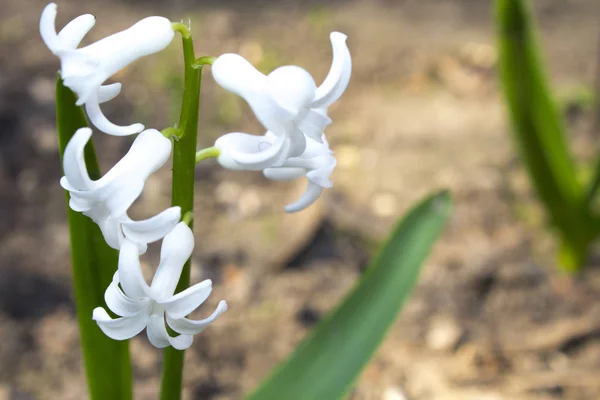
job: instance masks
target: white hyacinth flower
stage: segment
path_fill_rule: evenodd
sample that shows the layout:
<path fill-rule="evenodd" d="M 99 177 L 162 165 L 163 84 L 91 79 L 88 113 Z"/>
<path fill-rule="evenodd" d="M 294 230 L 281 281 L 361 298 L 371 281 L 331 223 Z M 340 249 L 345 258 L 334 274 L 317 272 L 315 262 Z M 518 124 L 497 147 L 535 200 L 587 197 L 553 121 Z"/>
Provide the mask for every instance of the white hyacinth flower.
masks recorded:
<path fill-rule="evenodd" d="M 70 208 L 89 217 L 99 226 L 108 245 L 118 250 L 126 238 L 136 244 L 141 254 L 146 251 L 147 244 L 161 239 L 178 223 L 181 217 L 180 207 L 172 207 L 151 218 L 140 221 L 132 221 L 127 214 L 127 210 L 140 195 L 149 176 L 165 164 L 171 153 L 171 141 L 163 136 L 159 131 L 153 129 L 144 131 L 136 138 L 127 154 L 109 171 L 101 178 L 94 181 L 89 176 L 84 157 L 84 149 L 92 134 L 91 128 L 80 128 L 70 140 L 65 150 L 63 158 L 63 167 L 65 175 L 60 181 L 61 186 L 70 192 Z"/>
<path fill-rule="evenodd" d="M 325 188 L 331 188 L 333 185 L 330 176 L 336 165 L 336 160 L 324 135 L 323 135 L 320 142 L 308 138 L 306 149 L 302 156 L 289 158 L 282 163 L 276 166 L 264 169 L 263 173 L 266 178 L 278 181 L 287 181 L 306 176 L 308 180 L 308 185 L 306 190 L 302 196 L 295 202 L 285 207 L 285 211 L 289 213 L 297 212 L 302 210 L 315 202 Z M 273 136 L 267 135 L 271 137 L 273 141 Z"/>
<path fill-rule="evenodd" d="M 225 168 L 259 170 L 290 157 L 299 157 L 305 152 L 307 137 L 320 143 L 325 127 L 332 122 L 327 113 L 327 108 L 341 96 L 347 87 L 351 74 L 352 61 L 346 42 L 347 36 L 338 32 L 333 32 L 330 36 L 333 49 L 333 61 L 329 73 L 321 85 L 317 87 L 311 75 L 305 70 L 296 66 L 283 66 L 265 76 L 242 57 L 236 54 L 225 54 L 217 58 L 212 65 L 212 73 L 217 83 L 224 88 L 244 98 L 266 130 L 277 137 L 275 141 L 267 140 L 266 136 L 258 137 L 236 132 L 225 135 L 214 144 L 224 155 L 218 159 Z"/>
<path fill-rule="evenodd" d="M 209 279 L 196 284 L 177 294 L 174 293 L 182 272 L 184 264 L 191 255 L 194 245 L 194 238 L 191 230 L 184 222 L 180 222 L 163 240 L 159 265 L 150 286 L 148 286 L 142 274 L 139 258 L 135 244 L 127 240 L 123 243 L 119 256 L 118 270 L 105 293 L 105 300 L 109 309 L 120 317 L 112 319 L 104 308 L 98 307 L 93 312 L 93 318 L 105 334 L 115 340 L 124 340 L 132 338 L 146 328 L 149 341 L 157 348 L 172 346 L 176 349 L 183 350 L 189 348 L 193 341 L 193 335 L 200 333 L 219 316 L 228 309 L 225 301 L 221 301 L 211 316 L 202 320 L 190 320 L 185 317 L 201 305 L 209 296 L 212 290 L 212 283 Z M 164 322 L 172 329 L 180 335 L 171 338 Z"/>
<path fill-rule="evenodd" d="M 140 133 L 145 127 L 138 123 L 127 126 L 118 126 L 108 120 L 102 112 L 99 105 L 117 96 L 122 88 L 120 83 L 103 86 L 104 82 L 114 74 L 129 64 L 141 57 L 161 51 L 173 40 L 174 32 L 170 21 L 163 17 L 148 17 L 138 22 L 128 29 L 114 34 L 82 48 L 77 48 L 83 38 L 95 24 L 95 16 L 88 14 L 82 15 L 69 22 L 57 35 L 55 27 L 57 8 L 56 3 L 51 3 L 43 10 L 40 21 L 40 32 L 43 40 L 52 53 L 59 57 L 61 62 L 61 76 L 65 85 L 78 95 L 77 105 L 85 105 L 86 111 L 93 125 L 105 133 L 121 136 Z"/>

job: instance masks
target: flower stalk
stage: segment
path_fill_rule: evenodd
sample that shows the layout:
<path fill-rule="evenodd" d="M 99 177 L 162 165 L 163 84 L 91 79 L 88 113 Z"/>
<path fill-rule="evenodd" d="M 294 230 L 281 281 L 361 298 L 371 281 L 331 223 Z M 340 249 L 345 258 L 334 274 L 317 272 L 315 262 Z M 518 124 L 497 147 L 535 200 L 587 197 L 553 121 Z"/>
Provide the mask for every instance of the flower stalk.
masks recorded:
<path fill-rule="evenodd" d="M 213 147 L 206 148 L 196 152 L 195 161 L 197 163 L 209 158 L 214 158 L 219 157 L 220 153 L 219 149 L 213 146 Z"/>
<path fill-rule="evenodd" d="M 192 37 L 187 27 L 183 24 L 175 23 L 173 27 L 182 34 L 182 41 L 185 67 L 184 74 L 184 88 L 181 112 L 177 133 L 173 136 L 174 142 L 172 180 L 172 206 L 180 206 L 182 215 L 193 214 L 194 190 L 194 173 L 196 162 L 196 155 L 199 103 L 199 97 L 201 82 L 201 69 L 194 68 L 195 57 Z M 161 389 L 161 400 L 172 400 L 181 398 L 184 357 L 184 352 L 170 347 L 164 350 L 163 371 Z M 178 284 L 175 293 L 179 293 L 190 286 L 190 266 L 191 262 L 189 258 L 185 264 Z M 188 224 L 193 230 L 193 218 Z"/>

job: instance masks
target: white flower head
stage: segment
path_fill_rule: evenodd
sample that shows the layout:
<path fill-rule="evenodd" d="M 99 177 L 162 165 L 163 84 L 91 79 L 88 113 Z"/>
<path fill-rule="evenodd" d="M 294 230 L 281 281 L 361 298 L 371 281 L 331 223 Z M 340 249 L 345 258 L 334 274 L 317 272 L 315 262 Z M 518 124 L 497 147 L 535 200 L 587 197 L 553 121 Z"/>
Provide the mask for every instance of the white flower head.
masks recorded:
<path fill-rule="evenodd" d="M 307 137 L 320 143 L 325 127 L 332 122 L 327 113 L 327 108 L 343 94 L 349 82 L 352 64 L 349 50 L 346 44 L 346 35 L 334 31 L 330 36 L 333 49 L 333 61 L 329 73 L 321 85 L 317 87 L 311 75 L 305 70 L 296 66 L 285 66 L 278 68 L 267 75 L 262 74 L 246 60 L 237 54 L 225 54 L 217 58 L 212 66 L 212 72 L 216 82 L 224 88 L 244 98 L 267 131 L 276 136 L 277 140 L 271 142 L 263 137 L 253 138 L 249 135 L 236 132 L 221 137 L 214 145 L 223 153 L 219 161 L 225 168 L 258 170 L 289 157 L 299 157 L 305 152 Z"/>
<path fill-rule="evenodd" d="M 336 165 L 336 160 L 324 135 L 323 135 L 320 142 L 308 138 L 305 151 L 301 156 L 289 158 L 276 166 L 271 167 L 264 169 L 263 173 L 266 178 L 278 181 L 287 181 L 306 176 L 308 180 L 308 185 L 306 190 L 302 196 L 295 202 L 286 206 L 285 211 L 289 213 L 297 212 L 302 210 L 315 202 L 325 188 L 331 188 L 333 185 L 330 176 Z"/>
<path fill-rule="evenodd" d="M 149 176 L 165 164 L 171 153 L 171 141 L 156 130 L 147 130 L 138 135 L 127 154 L 109 171 L 98 180 L 92 180 L 89 176 L 84 157 L 84 149 L 92 134 L 91 128 L 80 128 L 70 140 L 65 150 L 63 158 L 63 167 L 65 175 L 60 181 L 61 186 L 70 192 L 70 208 L 89 217 L 99 226 L 108 245 L 118 250 L 126 238 L 138 246 L 140 253 L 145 252 L 147 244 L 161 239 L 179 222 L 181 215 L 180 207 L 171 207 L 151 218 L 140 221 L 132 221 L 127 214 L 127 210 L 140 195 Z"/>
<path fill-rule="evenodd" d="M 57 35 L 55 27 L 57 8 L 56 3 L 51 3 L 43 10 L 40 21 L 40 33 L 46 45 L 61 60 L 61 76 L 65 85 L 78 95 L 77 105 L 84 105 L 91 121 L 99 130 L 112 135 L 128 135 L 141 132 L 145 127 L 139 123 L 128 126 L 118 126 L 109 121 L 101 111 L 99 104 L 110 100 L 119 94 L 121 87 L 120 83 L 102 86 L 107 79 L 126 66 L 141 57 L 163 50 L 173 40 L 174 32 L 170 21 L 163 17 L 148 17 L 138 22 L 128 29 L 114 34 L 82 48 L 77 48 L 83 38 L 95 24 L 95 17 L 89 14 L 82 15 L 69 22 Z"/>
<path fill-rule="evenodd" d="M 228 309 L 225 301 L 221 301 L 211 316 L 202 320 L 190 320 L 185 317 L 201 305 L 209 296 L 212 290 L 212 283 L 209 279 L 196 284 L 177 294 L 174 293 L 182 272 L 184 264 L 191 255 L 194 245 L 194 238 L 191 230 L 184 222 L 180 222 L 163 240 L 159 265 L 150 286 L 145 282 L 140 266 L 139 257 L 135 244 L 127 240 L 122 245 L 119 256 L 118 270 L 105 293 L 105 300 L 109 309 L 120 317 L 113 320 L 104 308 L 98 307 L 93 312 L 93 318 L 105 334 L 115 340 L 128 340 L 146 328 L 148 338 L 154 347 L 161 348 L 171 346 L 180 350 L 189 348 L 193 341 L 193 335 L 198 334 Z M 180 335 L 172 338 L 167 331 L 166 324 Z"/>

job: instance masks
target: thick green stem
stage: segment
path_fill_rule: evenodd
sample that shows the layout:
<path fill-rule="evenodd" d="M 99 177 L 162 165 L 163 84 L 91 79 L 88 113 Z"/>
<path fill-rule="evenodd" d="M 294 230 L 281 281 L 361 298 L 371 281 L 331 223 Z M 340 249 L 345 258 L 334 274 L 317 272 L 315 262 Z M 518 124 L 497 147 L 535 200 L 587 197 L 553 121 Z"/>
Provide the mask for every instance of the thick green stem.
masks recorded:
<path fill-rule="evenodd" d="M 185 82 L 180 119 L 178 124 L 179 132 L 174 141 L 172 181 L 172 205 L 181 207 L 182 216 L 193 212 L 194 188 L 194 176 L 197 138 L 199 103 L 199 95 L 201 83 L 201 69 L 192 68 L 195 60 L 192 37 L 188 34 L 184 35 L 182 31 L 182 35 L 185 69 Z M 184 356 L 184 352 L 169 347 L 164 352 L 164 360 L 161 393 L 161 400 L 177 400 L 181 399 Z M 176 292 L 180 292 L 190 286 L 190 259 L 185 264 Z M 193 220 L 190 220 L 190 228 L 192 228 Z"/>

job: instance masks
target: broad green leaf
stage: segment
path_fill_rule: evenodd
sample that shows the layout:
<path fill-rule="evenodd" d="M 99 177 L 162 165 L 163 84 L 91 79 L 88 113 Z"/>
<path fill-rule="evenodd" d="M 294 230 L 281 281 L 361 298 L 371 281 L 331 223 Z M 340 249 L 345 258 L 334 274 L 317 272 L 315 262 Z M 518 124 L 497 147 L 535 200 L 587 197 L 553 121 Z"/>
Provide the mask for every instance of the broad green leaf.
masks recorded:
<path fill-rule="evenodd" d="M 106 337 L 92 319 L 92 312 L 95 307 L 104 306 L 104 290 L 108 287 L 117 268 L 118 253 L 106 244 L 98 227 L 87 217 L 68 208 L 68 215 L 72 260 L 73 279 L 78 321 L 80 330 L 81 342 L 90 396 L 91 400 L 125 400 L 132 399 L 132 375 L 127 341 L 119 342 Z M 68 142 L 78 128 L 88 126 L 83 110 L 75 105 L 76 97 L 68 88 L 64 87 L 59 77 L 56 87 L 56 103 L 57 125 L 61 158 Z M 92 141 L 85 148 L 86 165 L 91 178 L 96 180 L 101 176 Z M 67 205 L 70 193 L 66 192 Z"/>
<path fill-rule="evenodd" d="M 577 179 L 575 169 L 567 143 L 562 119 L 552 98 L 540 58 L 532 20 L 526 0 L 496 0 L 496 7 L 499 41 L 501 81 L 513 126 L 514 136 L 517 146 L 539 198 L 544 205 L 555 227 L 560 231 L 563 249 L 563 267 L 576 270 L 582 262 L 588 245 L 592 237 L 589 214 L 585 205 L 583 189 Z"/>
<path fill-rule="evenodd" d="M 343 397 L 382 341 L 386 332 L 393 323 L 416 282 L 422 265 L 429 253 L 433 244 L 439 236 L 448 217 L 450 209 L 450 195 L 443 191 L 426 199 L 414 208 L 400 223 L 378 256 L 352 291 L 336 308 L 274 373 L 271 377 L 250 396 L 250 400 L 334 400 Z"/>

